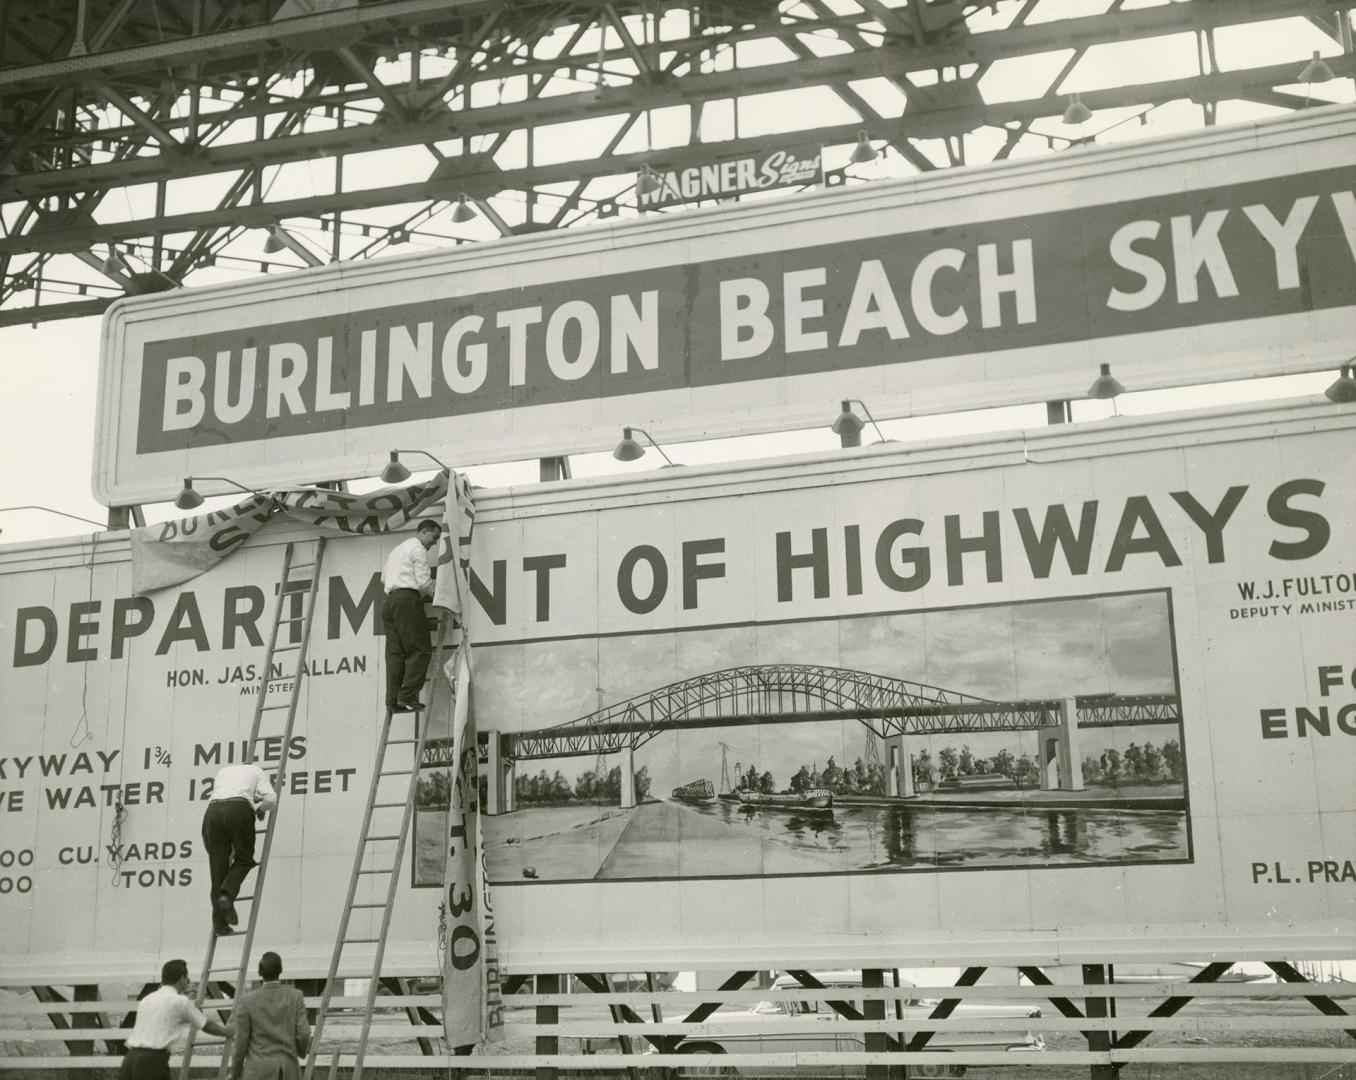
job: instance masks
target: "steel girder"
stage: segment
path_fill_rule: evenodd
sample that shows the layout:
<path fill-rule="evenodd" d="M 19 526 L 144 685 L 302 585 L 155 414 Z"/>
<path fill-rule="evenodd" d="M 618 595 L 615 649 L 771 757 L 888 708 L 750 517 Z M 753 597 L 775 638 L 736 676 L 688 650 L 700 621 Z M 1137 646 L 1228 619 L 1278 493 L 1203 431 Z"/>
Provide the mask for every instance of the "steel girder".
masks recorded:
<path fill-rule="evenodd" d="M 1059 700 L 991 701 L 955 691 L 874 674 L 814 665 L 777 664 L 740 667 L 709 673 L 666 686 L 551 728 L 500 735 L 505 757 L 518 760 L 569 757 L 594 757 L 640 746 L 665 731 L 775 724 L 856 720 L 880 736 L 1035 730 L 1060 725 L 1062 704 Z M 1074 698 L 1078 727 L 1101 727 L 1180 723 L 1180 699 L 1175 695 L 1087 695 Z"/>
<path fill-rule="evenodd" d="M 365 258 L 416 224 L 433 245 L 471 239 L 430 223 L 444 203 L 464 191 L 481 202 L 503 233 L 558 227 L 605 213 L 633 212 L 630 176 L 641 163 L 675 169 L 791 139 L 828 145 L 850 144 L 863 126 L 917 170 L 1009 155 L 1042 119 L 1055 124 L 1064 105 L 1059 86 L 1088 48 L 1190 33 L 1201 43 L 1197 75 L 1085 92 L 1082 100 L 1096 110 L 1193 101 L 1211 123 L 1216 103 L 1238 99 L 1301 108 L 1308 98 L 1276 89 L 1294 82 L 1303 55 L 1248 69 L 1221 71 L 1214 58 L 1214 30 L 1285 18 L 1309 20 L 1348 48 L 1328 63 L 1337 76 L 1356 77 L 1348 27 L 1354 0 L 1192 0 L 1126 11 L 1114 0 L 1103 14 L 1066 18 L 1047 0 L 849 0 L 612 0 L 357 0 L 309 15 L 293 0 L 73 0 L 0 6 L 0 325 L 91 313 L 126 292 L 221 280 L 224 260 L 237 274 L 290 269 L 313 258 L 260 258 L 241 234 L 288 219 L 319 233 L 329 259 Z M 831 91 L 856 118 L 776 133 L 703 140 L 698 131 L 703 106 L 811 86 Z M 1063 61 L 1058 75 L 1022 101 L 988 102 L 978 90 L 979 79 L 997 61 L 1054 56 Z M 398 183 L 348 183 L 343 162 L 367 151 L 423 147 L 430 165 L 423 181 L 402 166 Z M 604 126 L 603 152 L 575 161 L 546 160 L 536 152 L 537 135 L 586 119 Z M 688 142 L 640 151 L 633 135 L 636 123 L 677 107 L 690 111 Z M 332 193 L 272 197 L 269 185 L 285 165 L 333 164 Z M 95 213 L 108 194 L 156 184 L 155 210 Z M 147 268 L 138 275 L 101 272 L 103 246 L 118 244 Z M 186 199 L 182 180 L 226 177 L 228 194 Z M 884 81 L 907 103 L 895 116 L 863 88 Z M 1082 141 L 1067 129 L 1038 136 L 1060 146 Z M 998 135 L 972 146 L 971 134 Z"/>

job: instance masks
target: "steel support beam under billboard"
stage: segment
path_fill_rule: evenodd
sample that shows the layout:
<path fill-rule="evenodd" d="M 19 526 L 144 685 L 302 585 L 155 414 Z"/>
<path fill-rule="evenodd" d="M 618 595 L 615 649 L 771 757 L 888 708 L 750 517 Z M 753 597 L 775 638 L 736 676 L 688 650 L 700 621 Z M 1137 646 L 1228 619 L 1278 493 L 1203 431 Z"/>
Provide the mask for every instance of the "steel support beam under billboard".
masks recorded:
<path fill-rule="evenodd" d="M 0 326 L 76 316 L 126 292 L 124 286 L 76 260 L 93 243 L 118 246 L 122 257 L 177 284 L 209 284 L 232 275 L 287 271 L 305 259 L 259 257 L 257 219 L 290 217 L 331 260 L 366 259 L 411 235 L 432 247 L 483 238 L 480 232 L 432 220 L 464 189 L 515 234 L 637 212 L 627 180 L 640 163 L 676 171 L 767 144 L 761 135 L 702 124 L 730 102 L 755 106 L 762 94 L 822 91 L 843 114 L 831 124 L 803 122 L 799 133 L 833 148 L 850 145 L 863 127 L 917 171 L 1007 157 L 1017 148 L 1068 147 L 1101 129 L 1062 126 L 1063 80 L 1074 65 L 1100 47 L 1197 34 L 1201 48 L 1197 73 L 1159 84 L 1108 86 L 1083 98 L 1102 113 L 1192 101 L 1207 125 L 1221 102 L 1257 100 L 1284 108 L 1303 108 L 1327 92 L 1317 84 L 1288 93 L 1306 56 L 1298 53 L 1251 70 L 1221 69 L 1212 50 L 1216 31 L 1289 18 L 1341 40 L 1352 6 L 1347 0 L 1203 0 L 1070 18 L 1046 0 L 995 13 L 989 4 L 956 0 L 901 14 L 877 4 L 823 5 L 574 2 L 550 7 L 388 0 L 298 15 L 279 1 L 211 10 L 184 0 L 161 1 L 152 14 L 132 3 L 112 5 L 98 25 L 75 26 L 77 6 L 9 7 L 0 40 L 0 204 L 7 207 L 5 250 L 0 255 Z M 980 85 L 999 61 L 1042 62 L 1057 55 L 1064 70 L 1016 102 L 991 101 Z M 448 184 L 421 187 L 406 162 L 392 171 L 402 182 L 360 180 L 347 159 L 405 148 Z M 332 164 L 331 194 L 308 198 L 273 192 L 273 179 L 303 162 Z M 99 209 L 106 195 L 149 183 L 172 184 L 171 213 Z M 540 148 L 584 120 L 606 132 L 575 161 L 556 161 Z M 620 137 L 639 113 L 648 131 L 682 113 L 690 132 L 639 146 Z M 97 218 L 90 230 L 39 227 L 52 212 L 74 204 Z M 213 208 L 221 179 L 251 193 Z M 1327 62 L 1344 86 L 1352 59 L 1333 55 Z M 487 162 L 471 153 L 471 140 L 494 145 Z"/>

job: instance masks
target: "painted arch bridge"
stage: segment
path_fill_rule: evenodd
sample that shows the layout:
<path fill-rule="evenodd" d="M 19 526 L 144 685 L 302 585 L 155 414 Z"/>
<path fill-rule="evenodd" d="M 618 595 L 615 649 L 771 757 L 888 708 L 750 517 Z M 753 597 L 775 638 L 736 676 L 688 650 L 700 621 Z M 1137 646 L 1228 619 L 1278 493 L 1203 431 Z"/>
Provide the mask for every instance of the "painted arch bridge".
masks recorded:
<path fill-rule="evenodd" d="M 512 733 L 485 731 L 482 736 L 487 756 L 488 811 L 495 814 L 510 808 L 517 762 L 552 758 L 621 756 L 622 806 L 634 805 L 634 751 L 667 731 L 855 719 L 883 741 L 888 753 L 887 784 L 890 796 L 909 797 L 914 793 L 908 737 L 934 734 L 1029 730 L 1038 733 L 1041 785 L 1076 790 L 1083 788 L 1077 731 L 1084 728 L 1177 723 L 1182 719 L 1177 695 L 1090 695 L 1045 699 L 998 701 L 902 679 L 834 667 L 798 664 L 745 665 L 681 680 L 555 726 Z"/>
<path fill-rule="evenodd" d="M 1057 723 L 1066 702 L 1056 699 L 997 701 L 915 682 L 841 668 L 795 664 L 741 666 L 701 675 L 665 686 L 557 726 L 500 736 L 505 756 L 517 760 L 596 755 L 637 748 L 665 731 L 764 724 L 857 720 L 883 739 L 891 736 L 1043 729 Z M 1074 697 L 1077 724 L 1082 728 L 1178 722 L 1181 713 L 1176 695 L 1097 695 Z"/>

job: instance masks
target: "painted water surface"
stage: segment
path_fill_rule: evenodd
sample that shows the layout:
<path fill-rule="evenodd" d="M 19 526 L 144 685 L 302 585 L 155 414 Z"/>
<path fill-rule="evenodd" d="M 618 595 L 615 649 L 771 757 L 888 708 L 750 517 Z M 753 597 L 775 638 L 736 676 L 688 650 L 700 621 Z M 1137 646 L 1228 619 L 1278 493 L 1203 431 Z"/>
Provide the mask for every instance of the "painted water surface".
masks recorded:
<path fill-rule="evenodd" d="M 648 803 L 625 812 L 615 808 L 559 808 L 550 825 L 540 817 L 529 818 L 532 833 L 517 830 L 517 822 L 500 819 L 487 828 L 486 860 L 492 881 L 506 884 L 535 880 L 650 879 L 934 869 L 972 869 L 1183 861 L 1189 857 L 1186 815 L 1181 811 L 1085 808 L 948 808 L 885 806 L 835 807 L 831 813 L 764 812 L 725 800 L 702 806 Z"/>

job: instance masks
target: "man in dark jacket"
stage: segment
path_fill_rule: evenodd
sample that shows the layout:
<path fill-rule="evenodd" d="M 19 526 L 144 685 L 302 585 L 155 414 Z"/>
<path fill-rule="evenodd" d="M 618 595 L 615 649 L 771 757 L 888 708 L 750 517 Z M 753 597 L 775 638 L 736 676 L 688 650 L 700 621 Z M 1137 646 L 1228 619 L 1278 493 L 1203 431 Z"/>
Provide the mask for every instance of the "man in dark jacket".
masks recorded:
<path fill-rule="evenodd" d="M 269 951 L 262 954 L 257 968 L 263 984 L 248 992 L 237 1002 L 232 1017 L 236 1029 L 231 1074 L 232 1080 L 299 1080 L 301 1073 L 299 1060 L 308 1054 L 310 1035 L 303 995 L 299 989 L 281 984 L 282 961 L 277 953 Z"/>

